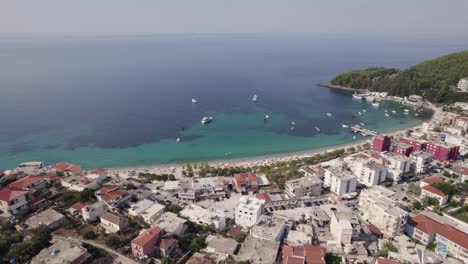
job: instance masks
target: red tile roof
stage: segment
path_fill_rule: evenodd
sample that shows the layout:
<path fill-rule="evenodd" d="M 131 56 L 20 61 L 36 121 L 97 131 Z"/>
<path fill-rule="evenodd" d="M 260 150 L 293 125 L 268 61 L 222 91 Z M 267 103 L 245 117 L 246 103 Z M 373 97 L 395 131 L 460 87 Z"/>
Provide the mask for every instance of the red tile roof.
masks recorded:
<path fill-rule="evenodd" d="M 31 193 L 32 191 L 10 186 L 6 188 L 1 190 L 0 191 L 0 201 L 3 201 L 8 202 L 13 200 L 19 197 L 28 194 L 26 193 Z"/>
<path fill-rule="evenodd" d="M 440 190 L 430 185 L 428 185 L 421 188 L 421 189 L 426 191 L 437 195 L 441 197 L 445 197 L 447 195 Z"/>
<path fill-rule="evenodd" d="M 179 242 L 178 241 L 178 240 L 172 237 L 168 237 L 170 238 L 165 238 L 161 239 L 160 245 L 159 247 L 164 250 L 166 250 L 172 247 Z"/>
<path fill-rule="evenodd" d="M 91 173 L 98 174 L 104 174 L 108 171 L 106 169 L 98 168 L 92 171 L 91 172 Z"/>
<path fill-rule="evenodd" d="M 133 239 L 131 243 L 136 245 L 139 246 L 143 247 L 152 240 L 157 237 L 161 235 L 162 235 L 163 229 L 157 226 L 155 226 L 143 232 L 138 236 L 134 239 Z"/>
<path fill-rule="evenodd" d="M 101 196 L 100 198 L 105 201 L 110 201 L 115 200 L 122 196 L 126 194 L 126 192 L 124 191 L 116 190 L 118 191 L 109 192 Z"/>
<path fill-rule="evenodd" d="M 75 204 L 70 207 L 70 208 L 81 212 L 82 208 L 86 207 L 87 206 L 89 205 L 86 203 L 79 202 Z"/>
<path fill-rule="evenodd" d="M 369 231 L 370 231 L 374 234 L 378 236 L 382 236 L 384 235 L 381 231 L 380 229 L 375 226 L 371 224 L 368 225 Z"/>
<path fill-rule="evenodd" d="M 325 248 L 306 244 L 302 246 L 294 246 L 284 245 L 282 249 L 283 260 L 283 264 L 294 264 L 298 263 L 317 264 L 326 264 L 324 259 L 325 255 Z M 305 262 L 301 262 L 301 257 L 305 258 Z"/>
<path fill-rule="evenodd" d="M 376 262 L 378 264 L 401 264 L 401 262 L 393 260 L 388 259 L 378 258 Z"/>
<path fill-rule="evenodd" d="M 456 169 L 452 170 L 453 172 L 453 173 L 461 175 L 468 175 L 468 168 L 465 168 L 461 169 Z M 0 174 L 1 176 L 1 172 Z"/>
<path fill-rule="evenodd" d="M 120 187 L 119 185 L 107 185 L 97 191 L 102 195 L 107 194 L 109 194 L 107 193 L 113 192 L 121 188 Z"/>
<path fill-rule="evenodd" d="M 435 183 L 441 182 L 444 180 L 436 176 L 432 176 L 427 178 L 426 178 L 421 181 L 430 185 L 431 185 Z"/>
<path fill-rule="evenodd" d="M 54 169 L 57 171 L 61 171 L 61 172 L 65 171 L 69 171 L 75 174 L 80 173 L 81 171 L 81 167 L 80 165 L 76 165 L 65 162 L 61 162 L 56 164 L 51 168 Z"/>
<path fill-rule="evenodd" d="M 128 224 L 128 223 L 127 219 L 120 215 L 108 213 L 105 213 L 102 217 L 101 215 L 101 219 L 103 219 L 109 222 L 119 226 L 120 227 L 122 227 Z"/>
<path fill-rule="evenodd" d="M 255 173 L 251 172 L 248 173 L 236 174 L 235 173 L 234 177 L 238 185 L 244 184 L 247 181 L 253 181 L 257 180 L 257 175 Z"/>
<path fill-rule="evenodd" d="M 414 217 L 413 217 L 408 220 L 408 224 L 425 233 L 429 235 L 432 235 L 436 233 L 459 245 L 465 247 L 463 248 L 468 248 L 468 234 L 461 230 L 454 227 L 450 225 L 441 223 L 423 214 L 420 214 Z"/>
<path fill-rule="evenodd" d="M 352 156 L 356 158 L 361 158 L 365 159 L 369 158 L 369 156 L 363 153 L 359 153 L 352 155 Z"/>
<path fill-rule="evenodd" d="M 19 188 L 26 188 L 30 185 L 38 182 L 44 178 L 43 176 L 29 175 L 25 177 L 14 182 L 8 185 L 11 186 Z"/>
<path fill-rule="evenodd" d="M 272 201 L 268 194 L 264 193 L 258 193 L 255 195 L 257 199 L 264 200 L 267 202 L 271 202 Z"/>

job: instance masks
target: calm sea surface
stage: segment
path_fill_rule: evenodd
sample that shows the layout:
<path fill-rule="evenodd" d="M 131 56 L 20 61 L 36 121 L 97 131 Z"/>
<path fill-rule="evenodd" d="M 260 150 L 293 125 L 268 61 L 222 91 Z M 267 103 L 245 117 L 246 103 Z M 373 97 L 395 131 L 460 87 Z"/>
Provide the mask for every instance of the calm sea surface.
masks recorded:
<path fill-rule="evenodd" d="M 413 112 L 406 116 L 398 104 L 387 102 L 376 108 L 364 101 L 353 100 L 349 93 L 318 87 L 318 83 L 326 81 L 336 74 L 351 69 L 372 66 L 406 67 L 420 61 L 462 49 L 468 45 L 405 40 L 352 38 L 301 34 L 274 34 L 268 35 L 177 35 L 169 36 L 92 38 L 24 37 L 0 36 L 0 168 L 10 168 L 23 161 L 40 160 L 49 164 L 63 160 L 80 164 L 87 168 L 127 166 L 245 157 L 299 151 L 353 142 L 353 134 L 342 128 L 341 124 L 357 124 L 362 122 L 369 128 L 383 132 L 416 125 L 429 117 L 429 112 L 415 117 Z M 213 116 L 215 121 L 202 127 L 200 121 L 203 116 Z M 386 118 L 384 110 L 398 112 Z M 259 102 L 254 104 L 251 97 L 258 94 Z M 194 97 L 200 102 L 194 105 L 190 102 Z M 265 123 L 263 119 L 267 113 L 271 118 Z M 319 127 L 322 131 L 318 134 L 314 127 Z M 182 138 L 178 144 L 175 138 Z"/>

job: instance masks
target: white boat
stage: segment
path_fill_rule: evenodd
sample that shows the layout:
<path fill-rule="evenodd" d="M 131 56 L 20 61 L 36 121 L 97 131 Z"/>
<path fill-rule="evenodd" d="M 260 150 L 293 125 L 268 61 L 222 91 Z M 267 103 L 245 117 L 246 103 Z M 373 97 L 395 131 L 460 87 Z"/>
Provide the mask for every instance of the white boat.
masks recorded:
<path fill-rule="evenodd" d="M 203 117 L 201 121 L 202 124 L 206 124 L 211 122 L 213 119 L 213 117 Z"/>
<path fill-rule="evenodd" d="M 417 114 L 416 112 L 415 116 L 419 116 L 418 112 Z"/>
<path fill-rule="evenodd" d="M 356 139 L 356 136 L 353 136 L 353 139 Z"/>
<path fill-rule="evenodd" d="M 356 91 L 353 95 L 353 98 L 357 99 L 361 99 L 361 100 L 366 98 L 362 95 L 360 93 L 359 95 Z"/>
<path fill-rule="evenodd" d="M 389 117 L 390 115 L 386 113 L 385 112 L 385 116 Z"/>
<path fill-rule="evenodd" d="M 380 105 L 379 103 L 372 103 L 372 106 L 377 107 L 381 106 Z"/>
<path fill-rule="evenodd" d="M 254 101 L 252 102 L 257 102 L 258 100 L 258 96 L 256 95 L 254 95 L 252 99 Z"/>
<path fill-rule="evenodd" d="M 357 113 L 360 115 L 362 115 L 362 113 L 360 112 Z"/>
<path fill-rule="evenodd" d="M 265 119 L 269 119 L 269 115 L 265 115 Z"/>
<path fill-rule="evenodd" d="M 326 113 L 327 116 L 332 116 L 332 114 L 330 113 Z"/>
<path fill-rule="evenodd" d="M 295 128 L 293 125 L 290 129 L 290 130 L 294 130 Z"/>
<path fill-rule="evenodd" d="M 396 111 L 394 110 L 392 110 L 392 113 L 396 113 Z"/>
<path fill-rule="evenodd" d="M 409 112 L 409 110 L 408 109 L 404 109 L 405 112 Z"/>
<path fill-rule="evenodd" d="M 364 113 L 367 111 L 364 109 L 361 111 Z"/>
<path fill-rule="evenodd" d="M 297 124 L 293 121 L 291 121 L 291 124 L 293 125 Z"/>
<path fill-rule="evenodd" d="M 342 124 L 343 129 L 344 128 L 348 128 L 349 126 L 345 124 Z"/>
<path fill-rule="evenodd" d="M 408 112 L 404 112 L 404 114 L 408 115 L 410 113 Z"/>
<path fill-rule="evenodd" d="M 176 142 L 180 142 L 180 140 L 182 139 L 178 138 L 177 137 Z"/>
<path fill-rule="evenodd" d="M 317 127 L 314 128 L 319 132 L 320 132 L 320 129 Z"/>
<path fill-rule="evenodd" d="M 360 123 L 361 126 L 365 126 L 365 124 L 364 123 Z"/>
<path fill-rule="evenodd" d="M 199 102 L 194 98 L 192 98 L 192 102 L 193 104 L 197 104 Z"/>
<path fill-rule="evenodd" d="M 225 153 L 226 156 L 228 156 L 232 154 L 232 152 L 229 152 Z"/>

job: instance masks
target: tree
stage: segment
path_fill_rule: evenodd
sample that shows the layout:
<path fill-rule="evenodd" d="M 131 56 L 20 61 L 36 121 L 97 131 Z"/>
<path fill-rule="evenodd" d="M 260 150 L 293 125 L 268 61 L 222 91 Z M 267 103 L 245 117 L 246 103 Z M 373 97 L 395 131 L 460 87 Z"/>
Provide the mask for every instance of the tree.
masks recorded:
<path fill-rule="evenodd" d="M 169 264 L 170 262 L 169 263 L 169 258 L 167 257 L 163 257 L 160 262 L 160 264 Z"/>
<path fill-rule="evenodd" d="M 457 190 L 454 185 L 451 184 L 447 182 L 439 182 L 432 184 L 432 186 L 438 189 L 443 192 L 443 193 L 447 195 L 452 196 L 456 194 L 457 194 Z"/>
<path fill-rule="evenodd" d="M 84 190 L 80 192 L 80 201 L 83 202 L 88 202 L 95 199 L 95 196 L 94 191 L 87 188 L 84 189 Z"/>
<path fill-rule="evenodd" d="M 10 248 L 7 255 L 10 258 L 20 258 L 21 262 L 27 263 L 27 262 L 40 252 L 43 248 L 39 242 L 39 241 L 33 239 L 29 239 L 18 243 L 13 244 Z"/>
<path fill-rule="evenodd" d="M 427 196 L 426 196 L 421 199 L 423 200 L 421 200 L 424 207 L 429 206 L 433 206 L 438 204 L 439 203 L 437 199 L 433 197 Z"/>
<path fill-rule="evenodd" d="M 421 190 L 419 186 L 414 183 L 410 183 L 407 188 L 407 192 L 412 193 L 419 196 L 421 192 Z"/>
<path fill-rule="evenodd" d="M 121 242 L 119 237 L 118 236 L 114 234 L 109 234 L 111 235 L 106 236 L 104 240 L 105 244 L 109 246 L 110 247 L 115 248 L 119 247 Z"/>
<path fill-rule="evenodd" d="M 420 204 L 422 203 L 418 201 L 414 201 L 413 204 L 413 208 L 417 210 L 422 210 L 423 208 L 422 204 Z"/>
<path fill-rule="evenodd" d="M 42 224 L 37 227 L 33 229 L 31 235 L 33 240 L 35 240 L 44 248 L 50 246 L 49 241 L 52 239 L 50 230 L 46 225 Z"/>
<path fill-rule="evenodd" d="M 86 230 L 83 234 L 83 238 L 86 239 L 91 240 L 96 238 L 98 236 L 93 232 L 95 231 L 89 230 L 87 232 Z"/>
<path fill-rule="evenodd" d="M 68 207 L 69 207 L 76 203 L 80 201 L 80 200 L 75 194 L 71 193 L 68 193 L 62 196 L 62 200 L 67 208 Z"/>
<path fill-rule="evenodd" d="M 325 258 L 325 260 L 326 264 L 341 264 L 342 262 L 342 258 L 339 256 L 335 255 L 331 253 L 326 253 Z"/>

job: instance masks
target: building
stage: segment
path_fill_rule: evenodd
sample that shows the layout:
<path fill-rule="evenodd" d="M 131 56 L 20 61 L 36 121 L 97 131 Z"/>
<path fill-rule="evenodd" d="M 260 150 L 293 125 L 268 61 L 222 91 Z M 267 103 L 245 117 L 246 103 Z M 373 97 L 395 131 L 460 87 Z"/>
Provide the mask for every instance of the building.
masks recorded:
<path fill-rule="evenodd" d="M 356 192 L 357 177 L 352 174 L 345 169 L 341 167 L 330 167 L 325 170 L 324 186 L 329 187 L 331 192 L 335 193 L 337 195 L 341 195 L 352 192 Z"/>
<path fill-rule="evenodd" d="M 133 205 L 132 204 L 129 210 L 129 214 L 136 217 L 140 217 L 147 223 L 151 225 L 160 216 L 161 216 L 164 211 L 165 206 L 147 199 L 144 199 Z"/>
<path fill-rule="evenodd" d="M 222 177 L 202 177 L 198 178 L 194 178 L 179 181 L 178 188 L 178 195 L 180 200 L 193 202 L 208 199 L 220 199 L 226 197 L 225 187 L 225 183 Z"/>
<path fill-rule="evenodd" d="M 190 204 L 183 209 L 180 213 L 180 216 L 191 220 L 192 222 L 203 225 L 206 225 L 219 230 L 223 230 L 226 226 L 226 219 L 225 214 L 218 211 L 206 209 L 200 206 L 194 204 Z"/>
<path fill-rule="evenodd" d="M 252 237 L 254 236 L 248 236 L 242 244 L 240 249 L 238 253 L 235 257 L 235 260 L 239 262 L 242 261 L 248 261 L 253 264 L 268 264 L 275 263 L 279 251 L 280 243 L 275 241 L 268 240 Z"/>
<path fill-rule="evenodd" d="M 454 125 L 456 126 L 451 126 L 446 128 L 445 131 L 453 135 L 459 136 L 459 137 L 464 135 L 465 131 L 465 130 L 462 126 L 458 126 Z"/>
<path fill-rule="evenodd" d="M 48 227 L 48 228 L 52 230 L 58 228 L 65 223 L 65 216 L 60 213 L 52 209 L 47 209 L 28 218 L 25 222 L 29 227 L 34 228 L 38 227 L 40 225 L 44 225 Z"/>
<path fill-rule="evenodd" d="M 413 147 L 412 151 L 423 151 L 426 149 L 426 145 L 427 143 L 425 141 L 410 137 L 401 137 L 399 140 L 399 141 L 412 146 Z"/>
<path fill-rule="evenodd" d="M 425 133 L 428 133 L 435 130 L 436 129 L 440 128 L 440 123 L 435 121 L 431 121 L 429 122 L 425 122 L 422 124 L 421 131 Z"/>
<path fill-rule="evenodd" d="M 21 189 L 16 187 L 7 187 L 7 188 L 0 190 L 0 209 L 7 212 L 11 214 L 15 214 L 22 211 L 26 210 L 28 208 L 28 204 L 33 198 L 33 192 L 30 190 Z"/>
<path fill-rule="evenodd" d="M 425 245 L 435 242 L 438 245 L 438 249 L 447 252 L 448 255 L 463 260 L 466 264 L 468 261 L 468 233 L 449 224 L 439 222 L 439 221 L 425 214 L 420 214 L 409 219 L 405 230 L 408 235 Z"/>
<path fill-rule="evenodd" d="M 362 191 L 359 198 L 359 208 L 362 213 L 362 218 L 367 220 L 376 227 L 381 230 L 385 237 L 394 237 L 400 234 L 403 230 L 408 217 L 408 213 L 400 208 L 397 203 L 397 199 L 394 192 L 381 186 L 376 186 Z"/>
<path fill-rule="evenodd" d="M 378 135 L 373 138 L 372 147 L 372 149 L 375 151 L 382 152 L 389 151 L 391 143 L 391 141 L 389 137 L 385 135 Z"/>
<path fill-rule="evenodd" d="M 22 178 L 8 185 L 14 187 L 21 189 L 26 189 L 39 190 L 47 187 L 48 181 L 43 176 L 29 175 L 27 176 Z"/>
<path fill-rule="evenodd" d="M 325 255 L 326 251 L 325 248 L 308 244 L 304 244 L 303 246 L 297 246 L 283 245 L 282 250 L 282 263 L 285 264 L 325 264 Z"/>
<path fill-rule="evenodd" d="M 168 238 L 162 238 L 159 244 L 159 247 L 160 255 L 168 257 L 174 254 L 178 249 L 178 245 L 179 241 L 175 238 L 171 237 L 166 237 Z"/>
<path fill-rule="evenodd" d="M 215 264 L 217 263 L 214 258 L 198 252 L 195 252 L 188 260 L 185 264 Z"/>
<path fill-rule="evenodd" d="M 235 240 L 231 239 L 225 238 L 218 236 L 209 235 L 206 239 L 205 242 L 208 246 L 203 250 L 204 252 L 216 255 L 219 260 L 224 260 L 230 256 L 230 255 L 234 255 L 234 253 L 238 245 L 238 244 Z"/>
<path fill-rule="evenodd" d="M 322 186 L 322 181 L 317 177 L 306 176 L 301 178 L 292 180 L 286 181 L 285 186 L 285 192 L 291 197 L 297 198 L 307 196 L 317 196 L 321 194 Z"/>
<path fill-rule="evenodd" d="M 239 203 L 235 209 L 235 223 L 244 227 L 251 227 L 255 225 L 258 221 L 262 213 L 263 206 L 266 200 L 257 199 L 252 197 L 243 196 L 239 199 Z"/>
<path fill-rule="evenodd" d="M 170 212 L 164 212 L 159 218 L 154 224 L 154 225 L 158 226 L 166 231 L 168 235 L 172 235 L 173 234 L 180 237 L 184 234 L 187 227 L 186 222 L 188 221 L 185 219 L 181 218 L 177 216 L 177 214 Z"/>
<path fill-rule="evenodd" d="M 101 225 L 105 230 L 106 233 L 114 233 L 121 232 L 125 231 L 129 224 L 128 225 L 128 220 L 123 216 L 118 214 L 106 213 L 100 217 Z"/>
<path fill-rule="evenodd" d="M 68 175 L 77 175 L 81 173 L 82 172 L 81 167 L 80 165 L 76 165 L 65 162 L 60 162 L 51 167 L 51 171 L 60 173 L 64 173 Z"/>
<path fill-rule="evenodd" d="M 410 157 L 411 161 L 412 166 L 413 164 L 413 169 L 416 174 L 423 174 L 427 172 L 429 168 L 432 161 L 432 154 L 430 153 L 425 152 L 421 151 L 418 151 L 411 153 Z"/>
<path fill-rule="evenodd" d="M 241 192 L 252 191 L 258 189 L 258 178 L 256 174 L 252 172 L 248 173 L 234 174 L 233 188 L 237 190 L 237 192 Z"/>
<path fill-rule="evenodd" d="M 387 170 L 388 168 L 387 178 L 389 178 L 396 182 L 398 182 L 399 181 L 401 176 L 411 171 L 412 167 L 411 159 L 408 157 L 394 153 L 390 152 L 388 152 L 383 154 L 387 162 L 386 161 Z"/>
<path fill-rule="evenodd" d="M 256 225 L 251 228 L 251 236 L 255 238 L 273 241 L 278 242 L 282 241 L 286 232 L 291 228 L 291 224 L 287 218 L 276 216 L 270 216 L 262 215 L 259 221 Z"/>
<path fill-rule="evenodd" d="M 420 182 L 420 188 L 431 185 L 435 183 L 441 182 L 444 180 L 441 178 L 436 176 L 433 176 L 425 178 Z"/>
<path fill-rule="evenodd" d="M 285 239 L 284 243 L 291 246 L 300 246 L 306 244 L 311 244 L 312 242 L 312 237 L 313 236 L 309 235 L 313 233 L 308 234 L 304 232 L 295 230 L 289 230 Z"/>
<path fill-rule="evenodd" d="M 152 228 L 142 231 L 140 235 L 133 239 L 131 243 L 132 253 L 136 258 L 141 259 L 146 258 L 152 256 L 155 252 L 157 243 L 158 243 L 162 235 L 164 234 L 164 230 L 157 226 L 153 226 Z"/>
<path fill-rule="evenodd" d="M 342 244 L 346 245 L 351 244 L 352 237 L 353 235 L 353 228 L 351 224 L 351 220 L 348 214 L 340 213 L 336 212 L 338 211 L 333 211 L 330 216 L 331 220 L 330 225 L 330 230 L 335 241 L 337 241 Z"/>
<path fill-rule="evenodd" d="M 376 259 L 374 264 L 402 264 L 401 262 L 393 260 L 382 258 L 378 258 Z"/>
<path fill-rule="evenodd" d="M 370 187 L 384 182 L 387 176 L 387 168 L 383 165 L 373 160 L 363 159 L 357 158 L 352 164 L 351 169 L 357 177 L 357 181 L 362 184 Z"/>
<path fill-rule="evenodd" d="M 466 78 L 460 79 L 457 86 L 458 90 L 460 90 L 462 92 L 468 92 L 468 77 Z"/>
<path fill-rule="evenodd" d="M 99 184 L 97 182 L 89 180 L 89 179 L 84 177 L 78 176 L 70 176 L 61 179 L 61 185 L 66 188 L 72 190 L 79 192 L 80 192 L 86 189 L 95 190 L 99 188 Z"/>
<path fill-rule="evenodd" d="M 421 198 L 427 197 L 431 197 L 436 198 L 440 206 L 441 206 L 445 205 L 448 201 L 448 195 L 447 195 L 440 190 L 430 185 L 428 185 L 421 188 Z"/>
<path fill-rule="evenodd" d="M 91 222 L 98 220 L 99 218 L 107 212 L 107 206 L 106 204 L 102 202 L 98 202 L 91 204 L 83 203 L 79 202 L 71 206 L 69 210 L 72 215 L 78 215 L 82 216 L 83 220 Z"/>
<path fill-rule="evenodd" d="M 407 144 L 403 142 L 396 142 L 391 145 L 391 151 L 395 153 L 409 157 L 413 150 L 413 146 L 409 144 Z"/>
<path fill-rule="evenodd" d="M 436 160 L 443 162 L 456 160 L 458 157 L 459 147 L 454 145 L 442 142 L 438 142 L 434 141 L 435 142 L 429 142 L 427 143 L 426 152 L 430 153 L 433 155 L 433 159 Z"/>
<path fill-rule="evenodd" d="M 80 242 L 72 239 L 60 239 L 49 247 L 42 250 L 31 260 L 31 264 L 82 264 L 88 262 L 92 255 L 88 253 L 86 248 L 84 248 Z"/>
<path fill-rule="evenodd" d="M 21 163 L 17 166 L 16 170 L 22 172 L 26 174 L 34 174 L 42 172 L 44 168 L 44 166 L 43 162 L 37 161 L 28 161 L 30 162 L 25 162 Z"/>
<path fill-rule="evenodd" d="M 117 207 L 125 204 L 128 203 L 131 198 L 131 195 L 127 192 L 120 189 L 121 185 L 109 185 L 100 189 L 95 193 L 99 201 L 101 201 L 105 202 L 108 206 L 113 207 Z"/>

